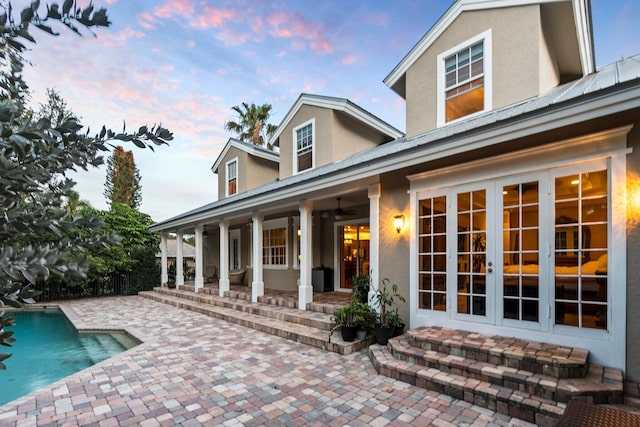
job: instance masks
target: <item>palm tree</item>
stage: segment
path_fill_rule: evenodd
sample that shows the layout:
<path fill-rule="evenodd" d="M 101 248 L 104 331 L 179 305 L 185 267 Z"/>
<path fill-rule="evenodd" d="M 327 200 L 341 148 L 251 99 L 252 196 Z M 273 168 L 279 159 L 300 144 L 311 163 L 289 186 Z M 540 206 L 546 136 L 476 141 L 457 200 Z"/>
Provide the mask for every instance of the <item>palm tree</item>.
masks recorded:
<path fill-rule="evenodd" d="M 69 213 L 72 217 L 76 215 L 81 209 L 92 208 L 89 202 L 80 198 L 80 194 L 76 191 L 72 191 L 63 206 L 64 209 L 69 211 Z"/>
<path fill-rule="evenodd" d="M 253 103 L 249 104 L 244 102 L 240 105 L 231 108 L 238 114 L 238 120 L 225 122 L 225 129 L 236 133 L 239 140 L 257 145 L 263 146 L 268 139 L 275 133 L 277 126 L 267 123 L 271 112 L 272 107 L 269 103 L 258 106 Z M 268 145 L 267 149 L 273 149 L 273 147 Z"/>

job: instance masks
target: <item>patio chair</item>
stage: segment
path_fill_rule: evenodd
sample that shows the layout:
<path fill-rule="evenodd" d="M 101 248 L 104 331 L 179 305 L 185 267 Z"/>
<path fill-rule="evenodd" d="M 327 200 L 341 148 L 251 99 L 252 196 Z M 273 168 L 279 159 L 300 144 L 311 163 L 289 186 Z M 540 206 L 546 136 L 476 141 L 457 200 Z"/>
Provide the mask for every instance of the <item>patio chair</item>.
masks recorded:
<path fill-rule="evenodd" d="M 246 273 L 246 269 L 240 269 L 236 270 L 231 270 L 229 273 L 229 277 L 230 285 L 242 285 L 243 283 L 244 277 Z"/>

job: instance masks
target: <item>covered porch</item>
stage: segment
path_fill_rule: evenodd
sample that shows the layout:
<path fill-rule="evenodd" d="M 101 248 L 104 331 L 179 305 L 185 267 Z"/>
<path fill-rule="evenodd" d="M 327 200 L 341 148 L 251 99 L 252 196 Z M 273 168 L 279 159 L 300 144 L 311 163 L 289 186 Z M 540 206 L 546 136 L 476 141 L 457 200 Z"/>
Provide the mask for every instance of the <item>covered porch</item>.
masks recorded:
<path fill-rule="evenodd" d="M 184 235 L 193 234 L 195 243 L 195 276 L 192 283 L 186 282 L 183 269 L 184 248 L 178 243 L 176 251 L 176 288 L 191 289 L 195 292 L 217 293 L 221 297 L 228 293 L 240 293 L 252 302 L 259 302 L 266 298 L 285 298 L 290 305 L 301 310 L 307 310 L 311 302 L 333 300 L 340 302 L 348 300 L 354 275 L 370 274 L 373 283 L 378 283 L 379 259 L 379 217 L 380 183 L 360 182 L 328 191 L 319 191 L 290 196 L 283 200 L 262 204 L 256 210 L 256 202 L 246 205 L 241 201 L 187 217 L 171 226 L 164 225 L 161 230 L 161 284 L 164 288 L 169 281 L 167 263 L 167 241 L 170 233 L 175 234 L 177 242 L 183 242 Z"/>

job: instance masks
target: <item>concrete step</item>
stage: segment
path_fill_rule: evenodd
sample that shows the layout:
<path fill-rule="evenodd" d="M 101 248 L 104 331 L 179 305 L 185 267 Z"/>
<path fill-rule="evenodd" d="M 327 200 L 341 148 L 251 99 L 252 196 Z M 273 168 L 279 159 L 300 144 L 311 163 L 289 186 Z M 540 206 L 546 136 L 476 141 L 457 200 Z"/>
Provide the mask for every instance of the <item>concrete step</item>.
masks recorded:
<path fill-rule="evenodd" d="M 177 291 L 164 288 L 157 288 L 152 291 L 140 292 L 139 295 L 163 303 L 186 309 L 260 331 L 315 347 L 324 349 L 341 354 L 350 354 L 365 348 L 376 339 L 371 333 L 363 340 L 357 340 L 353 342 L 344 342 L 339 333 L 334 333 L 329 343 L 329 331 L 291 321 L 282 320 L 233 308 L 212 304 L 213 296 L 205 296 L 181 290 Z M 322 315 L 322 313 L 311 313 L 315 315 Z M 306 312 L 295 310 L 302 314 Z M 209 302 L 206 298 L 212 298 Z"/>
<path fill-rule="evenodd" d="M 493 365 L 509 367 L 556 378 L 583 378 L 587 375 L 588 361 L 588 350 L 526 340 L 508 337 L 494 336 L 471 332 L 438 327 L 422 327 L 407 331 L 407 338 L 410 345 L 424 350 L 463 357 L 467 359 L 482 362 L 487 362 Z"/>
<path fill-rule="evenodd" d="M 312 311 L 302 311 L 295 308 L 291 308 L 264 303 L 252 303 L 250 299 L 230 297 L 220 297 L 216 294 L 199 293 L 197 294 L 191 291 L 162 288 L 154 288 L 154 291 L 163 294 L 187 299 L 198 302 L 207 303 L 248 313 L 299 324 L 306 326 L 323 330 L 330 331 L 335 324 L 331 320 L 331 315 Z"/>
<path fill-rule="evenodd" d="M 457 375 L 524 392 L 558 402 L 568 403 L 572 398 L 589 398 L 593 403 L 602 404 L 618 404 L 624 401 L 623 387 L 623 375 L 622 370 L 594 365 L 588 365 L 586 378 L 557 378 L 507 366 L 494 364 L 451 354 L 447 354 L 415 347 L 404 337 L 390 339 L 388 346 L 390 353 L 397 359 L 429 368 L 433 368 L 445 373 Z"/>
<path fill-rule="evenodd" d="M 506 415 L 524 420 L 544 427 L 555 425 L 564 412 L 567 404 L 561 403 L 522 391 L 515 390 L 488 382 L 452 373 L 444 372 L 435 368 L 430 368 L 416 363 L 395 358 L 388 347 L 375 344 L 369 347 L 369 356 L 376 370 L 380 374 L 459 399 Z"/>

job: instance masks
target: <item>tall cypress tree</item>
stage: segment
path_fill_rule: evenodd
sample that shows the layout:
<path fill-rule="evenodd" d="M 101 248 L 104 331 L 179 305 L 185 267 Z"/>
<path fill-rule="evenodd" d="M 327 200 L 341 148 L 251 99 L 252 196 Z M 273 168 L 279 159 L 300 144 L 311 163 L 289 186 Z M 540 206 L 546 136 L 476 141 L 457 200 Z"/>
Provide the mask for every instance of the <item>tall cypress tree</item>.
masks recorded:
<path fill-rule="evenodd" d="M 125 152 L 123 146 L 117 146 L 107 161 L 107 174 L 104 194 L 110 206 L 116 203 L 121 203 L 137 210 L 141 202 L 141 179 L 139 171 L 136 167 L 132 151 Z"/>

